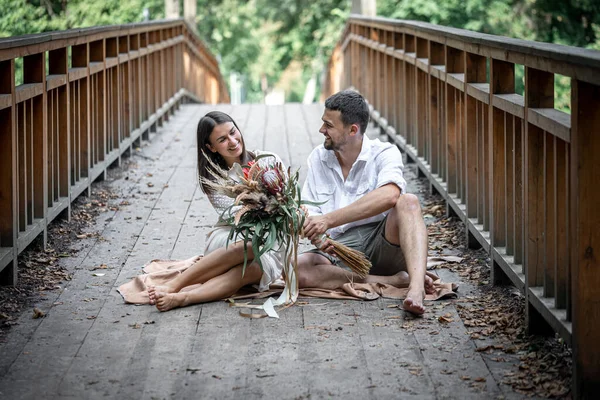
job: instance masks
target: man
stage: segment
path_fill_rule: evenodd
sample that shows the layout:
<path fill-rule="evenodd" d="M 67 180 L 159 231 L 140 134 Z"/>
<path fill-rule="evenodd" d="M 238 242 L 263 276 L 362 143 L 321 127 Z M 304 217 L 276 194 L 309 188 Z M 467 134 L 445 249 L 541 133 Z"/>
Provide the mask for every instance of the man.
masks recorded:
<path fill-rule="evenodd" d="M 299 257 L 298 276 L 300 287 L 338 288 L 348 281 L 389 283 L 397 286 L 408 285 L 409 291 L 403 303 L 404 309 L 414 314 L 423 314 L 425 310 L 423 303 L 426 286 L 428 292 L 433 289 L 431 279 L 426 276 L 427 250 L 428 238 L 418 198 L 406 192 L 406 183 L 403 177 L 401 155 L 396 146 L 367 138 L 364 134 L 369 120 L 369 109 L 365 100 L 357 91 L 343 90 L 326 99 L 320 132 L 326 137 L 324 143 L 313 150 L 308 159 L 308 175 L 302 191 L 302 199 L 317 202 L 324 202 L 321 206 L 308 206 L 309 215 L 304 225 L 304 236 L 321 249 L 304 253 Z M 371 275 L 364 279 L 338 266 L 330 243 L 322 236 L 327 233 L 333 239 L 365 253 L 372 263 Z"/>

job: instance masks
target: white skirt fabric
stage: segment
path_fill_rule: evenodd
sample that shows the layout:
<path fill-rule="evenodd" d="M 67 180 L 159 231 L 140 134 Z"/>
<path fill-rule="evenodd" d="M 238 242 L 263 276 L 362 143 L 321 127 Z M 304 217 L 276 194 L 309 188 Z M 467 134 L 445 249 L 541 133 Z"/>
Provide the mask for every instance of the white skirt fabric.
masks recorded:
<path fill-rule="evenodd" d="M 260 257 L 263 269 L 263 273 L 259 285 L 258 290 L 262 292 L 268 290 L 270 284 L 281 278 L 283 269 L 284 251 L 270 251 Z M 204 254 L 206 255 L 218 249 L 226 246 L 230 230 L 230 226 L 217 226 L 207 234 L 205 250 Z"/>

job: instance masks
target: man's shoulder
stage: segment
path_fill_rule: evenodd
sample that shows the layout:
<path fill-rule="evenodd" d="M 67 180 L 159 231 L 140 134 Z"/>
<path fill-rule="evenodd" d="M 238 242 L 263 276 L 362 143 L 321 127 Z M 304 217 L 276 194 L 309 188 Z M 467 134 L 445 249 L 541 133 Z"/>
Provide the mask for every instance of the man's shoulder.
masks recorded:
<path fill-rule="evenodd" d="M 370 156 L 373 158 L 385 152 L 389 152 L 401 154 L 398 148 L 396 145 L 389 142 L 382 142 L 377 138 L 375 139 L 370 139 L 370 143 L 371 147 Z"/>

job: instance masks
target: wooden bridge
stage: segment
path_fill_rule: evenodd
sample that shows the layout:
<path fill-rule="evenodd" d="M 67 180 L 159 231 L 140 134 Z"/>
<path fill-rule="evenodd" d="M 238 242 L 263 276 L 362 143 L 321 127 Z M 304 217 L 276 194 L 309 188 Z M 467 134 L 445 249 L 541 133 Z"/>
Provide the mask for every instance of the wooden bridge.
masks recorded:
<path fill-rule="evenodd" d="M 600 192 L 593 185 L 599 178 L 593 158 L 600 150 L 600 59 L 598 52 L 496 37 L 421 23 L 352 16 L 332 56 L 325 84 L 326 95 L 351 85 L 363 93 L 372 104 L 372 116 L 382 133 L 399 146 L 429 180 L 432 189 L 445 197 L 449 211 L 465 222 L 471 246 L 481 246 L 490 254 L 493 281 L 498 284 L 510 282 L 526 295 L 527 323 L 533 333 L 551 328 L 573 346 L 574 394 L 581 399 L 591 397 L 600 386 L 599 263 L 593 247 L 598 241 Z M 208 107 L 181 106 L 188 101 L 213 104 L 230 101 L 216 61 L 184 21 L 177 21 L 84 29 L 0 40 L 0 276 L 5 284 L 17 283 L 17 257 L 38 235 L 46 235 L 48 225 L 100 177 L 106 177 L 108 166 L 121 164 L 122 157 L 148 139 L 159 143 L 165 127 L 173 140 L 178 130 L 185 134 L 172 157 L 186 153 L 181 145 L 192 146 L 190 126 Z M 247 106 L 227 110 L 254 123 L 244 122 L 246 132 L 259 147 L 272 147 L 292 164 L 300 167 L 311 147 L 318 144 L 319 106 L 287 106 L 271 114 L 264 127 Z M 146 386 L 169 398 L 169 391 L 156 384 L 182 353 L 194 347 L 199 314 L 191 324 L 184 324 L 185 310 L 166 317 L 171 325 L 162 325 L 161 335 L 178 335 L 178 328 L 186 332 L 185 346 L 163 355 L 173 363 L 160 363 L 156 355 L 150 358 L 162 371 L 150 373 L 143 357 L 130 355 L 147 347 L 159 351 L 157 335 L 136 337 L 131 347 L 119 349 L 132 357 L 118 360 L 116 370 L 100 376 L 113 379 L 120 370 L 135 388 L 136 374 L 126 373 L 128 360 L 145 372 Z M 237 352 L 235 345 L 248 335 L 263 335 L 284 348 L 283 331 L 256 327 L 230 328 L 231 319 L 204 305 L 214 327 L 203 333 L 207 352 L 212 344 L 224 352 Z M 60 382 L 77 386 L 78 370 L 86 367 L 76 354 L 100 354 L 93 341 L 68 354 L 69 366 L 51 365 L 62 372 Z M 571 116 L 554 109 L 554 74 L 571 77 Z M 86 328 L 85 334 L 120 341 L 105 323 L 119 310 L 108 308 L 95 312 L 105 324 Z M 15 355 L 12 371 L 1 382 L 36 378 L 25 373 L 30 357 Z M 188 255 L 171 249 L 168 253 L 143 251 L 125 263 L 130 267 L 144 258 Z M 515 65 L 525 66 L 524 96 L 515 93 Z M 193 158 L 183 157 L 186 168 L 174 186 L 194 179 Z M 52 395 L 77 396 L 84 392 L 52 386 Z M 291 119 L 303 116 L 300 135 L 289 134 Z M 50 335 L 67 333 L 56 320 L 53 329 L 39 331 L 51 342 Z M 15 86 L 15 64 L 22 58 L 23 84 Z M 92 392 L 96 394 L 130 394 L 122 382 L 120 389 Z M 394 390 L 380 392 L 370 387 L 365 396 L 390 395 Z M 298 324 L 296 313 L 283 325 L 290 330 Z M 226 335 L 230 347 L 217 346 L 215 339 Z M 392 347 L 398 337 L 391 335 L 382 341 Z M 328 396 L 323 381 L 318 395 Z M 314 326 L 326 323 L 314 314 Z M 415 397 L 431 397 L 413 388 Z M 246 392 L 257 398 L 266 391 Z M 108 256 L 104 249 L 93 260 Z M 440 382 L 428 380 L 430 389 Z M 259 372 L 263 365 L 252 361 Z M 195 193 L 183 195 L 193 201 Z M 367 351 L 367 359 L 378 355 Z M 296 351 L 290 357 L 303 358 Z M 238 362 L 233 368 L 246 368 Z"/>

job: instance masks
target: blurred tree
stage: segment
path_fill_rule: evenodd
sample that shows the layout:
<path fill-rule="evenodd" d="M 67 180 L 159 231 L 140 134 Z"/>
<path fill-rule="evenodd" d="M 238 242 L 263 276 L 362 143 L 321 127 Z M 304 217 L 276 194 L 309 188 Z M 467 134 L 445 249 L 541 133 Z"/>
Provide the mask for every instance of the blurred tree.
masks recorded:
<path fill-rule="evenodd" d="M 264 95 L 279 79 L 282 73 L 293 60 L 300 62 L 309 77 L 313 74 L 321 71 L 331 50 L 337 41 L 348 14 L 349 4 L 348 0 L 325 0 L 318 2 L 303 0 L 282 0 L 275 2 L 264 0 L 198 0 L 198 31 L 213 52 L 221 56 L 223 73 L 236 72 L 243 76 L 246 84 L 247 101 L 261 101 Z M 295 93 L 288 93 L 288 98 L 302 98 L 303 94 L 295 91 L 304 90 L 301 86 L 294 86 Z"/>
<path fill-rule="evenodd" d="M 238 73 L 245 85 L 246 101 L 261 101 L 265 93 L 278 82 L 282 74 L 293 62 L 294 68 L 300 65 L 302 82 L 289 85 L 288 99 L 302 99 L 305 81 L 321 73 L 334 46 L 338 41 L 350 9 L 351 0 L 280 0 L 276 2 L 268 0 L 197 0 L 197 27 L 200 35 L 211 50 L 221 61 L 221 71 L 225 77 L 231 72 Z M 392 18 L 427 21 L 432 23 L 499 35 L 600 49 L 600 0 L 377 0 L 378 15 Z M 164 0 L 0 0 L 0 37 L 92 26 L 144 21 L 143 9 L 148 8 L 151 20 L 164 17 Z M 569 91 L 567 78 L 557 76 L 557 106 L 568 108 Z"/>

